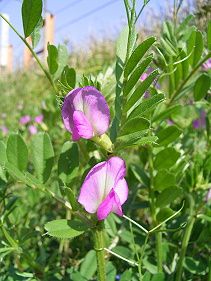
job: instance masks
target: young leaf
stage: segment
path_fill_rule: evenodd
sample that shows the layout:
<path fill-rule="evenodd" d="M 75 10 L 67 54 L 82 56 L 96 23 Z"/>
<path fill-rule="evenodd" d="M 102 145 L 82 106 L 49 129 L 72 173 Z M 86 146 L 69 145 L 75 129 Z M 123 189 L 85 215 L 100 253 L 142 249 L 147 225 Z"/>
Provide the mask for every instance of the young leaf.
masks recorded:
<path fill-rule="evenodd" d="M 136 66 L 137 65 L 138 65 L 140 61 L 145 54 L 155 41 L 157 39 L 154 37 L 149 37 L 138 46 L 133 52 L 128 60 L 128 61 L 126 64 L 124 72 L 124 76 L 127 77 L 130 75 Z"/>
<path fill-rule="evenodd" d="M 22 9 L 22 17 L 24 33 L 26 38 L 31 34 L 38 23 L 41 17 L 42 11 L 42 0 L 23 0 Z"/>
<path fill-rule="evenodd" d="M 70 68 L 66 65 L 63 70 L 61 77 L 61 83 L 67 87 L 67 88 L 72 89 L 75 87 L 76 81 L 76 73 L 74 69 L 72 68 Z"/>
<path fill-rule="evenodd" d="M 56 238 L 65 239 L 71 239 L 80 235 L 84 233 L 85 230 L 87 230 L 87 228 L 85 224 L 80 221 L 76 220 L 74 220 L 58 219 L 59 220 L 54 220 L 49 222 L 45 224 L 45 230 L 46 230 L 48 235 Z"/>
<path fill-rule="evenodd" d="M 204 73 L 199 76 L 199 77 L 196 81 L 194 87 L 194 100 L 197 101 L 198 101 L 202 99 L 207 95 L 208 91 L 210 88 L 211 84 L 211 80 L 209 76 L 206 74 Z"/>
<path fill-rule="evenodd" d="M 7 157 L 8 162 L 14 166 L 21 171 L 26 170 L 27 165 L 28 161 L 28 150 L 26 145 L 22 137 L 18 134 L 10 134 L 9 138 L 8 138 L 6 151 Z"/>
<path fill-rule="evenodd" d="M 32 47 L 35 48 L 36 48 L 36 47 L 39 42 L 41 37 L 40 30 L 43 26 L 43 21 L 42 16 L 36 26 L 31 35 L 32 43 Z"/>
<path fill-rule="evenodd" d="M 158 143 L 160 146 L 164 146 L 170 144 L 172 142 L 173 142 L 181 135 L 182 131 L 175 126 L 170 126 L 168 127 L 163 129 L 158 132 L 157 135 L 158 139 Z"/>
<path fill-rule="evenodd" d="M 50 73 L 53 75 L 57 71 L 58 67 L 58 51 L 56 47 L 56 46 L 48 44 L 47 50 L 48 48 L 48 54 L 47 61 Z"/>
<path fill-rule="evenodd" d="M 181 154 L 174 149 L 175 148 L 170 147 L 168 148 L 166 148 L 158 153 L 155 157 L 154 165 L 155 169 L 159 170 L 164 169 L 168 169 L 172 167 L 176 162 L 178 159 L 180 155 Z"/>
<path fill-rule="evenodd" d="M 174 201 L 176 199 L 182 195 L 182 189 L 176 186 L 173 186 L 166 189 L 160 194 L 158 196 L 156 202 L 157 207 L 162 208 L 168 205 Z"/>
<path fill-rule="evenodd" d="M 53 165 L 54 159 L 54 152 L 50 138 L 48 134 L 46 133 L 39 133 L 33 137 L 31 146 L 32 152 L 32 158 L 35 170 L 38 176 L 39 180 L 43 183 L 47 181 L 50 176 Z"/>
<path fill-rule="evenodd" d="M 198 63 L 201 58 L 203 51 L 204 46 L 202 33 L 199 31 L 196 32 L 195 43 L 194 53 L 193 66 L 194 66 Z"/>
<path fill-rule="evenodd" d="M 154 108 L 160 103 L 164 100 L 164 95 L 162 94 L 156 94 L 150 98 L 143 100 L 142 101 L 129 115 L 129 119 L 142 116 L 153 109 Z"/>
<path fill-rule="evenodd" d="M 4 142 L 2 141 L 0 141 L 0 165 L 4 165 L 7 159 L 6 152 L 6 146 Z"/>
<path fill-rule="evenodd" d="M 130 108 L 134 106 L 150 86 L 158 74 L 158 70 L 155 70 L 142 82 L 141 83 L 136 89 L 132 95 L 127 102 L 124 110 L 128 111 Z"/>

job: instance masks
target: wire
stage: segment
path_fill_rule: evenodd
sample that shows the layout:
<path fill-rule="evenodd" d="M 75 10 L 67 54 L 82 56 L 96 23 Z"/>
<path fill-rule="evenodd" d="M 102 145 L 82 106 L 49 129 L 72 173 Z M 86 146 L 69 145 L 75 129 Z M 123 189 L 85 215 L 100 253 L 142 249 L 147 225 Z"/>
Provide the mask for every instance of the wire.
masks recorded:
<path fill-rule="evenodd" d="M 85 0 L 77 0 L 73 2 L 74 3 L 69 4 L 66 6 L 62 8 L 56 12 L 55 11 L 55 15 L 57 15 L 61 13 L 69 8 L 74 6 L 78 4 L 83 1 Z"/>
<path fill-rule="evenodd" d="M 102 5 L 94 9 L 89 11 L 90 12 L 85 13 L 82 15 L 70 21 L 63 25 L 62 25 L 56 29 L 56 33 L 57 32 L 66 27 L 67 26 L 74 24 L 87 17 L 105 8 L 112 4 L 113 4 L 118 1 L 121 1 L 119 0 L 113 0 L 109 1 L 109 2 Z"/>

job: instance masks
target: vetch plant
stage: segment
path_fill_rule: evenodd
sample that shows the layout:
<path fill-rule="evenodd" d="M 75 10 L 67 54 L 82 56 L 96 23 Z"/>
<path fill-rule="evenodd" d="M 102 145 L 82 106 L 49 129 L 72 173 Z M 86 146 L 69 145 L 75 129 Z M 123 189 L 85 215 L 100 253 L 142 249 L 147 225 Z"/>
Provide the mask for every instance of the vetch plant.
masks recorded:
<path fill-rule="evenodd" d="M 211 263 L 207 258 L 210 254 L 208 237 L 210 233 L 210 208 L 209 191 L 211 186 L 210 119 L 210 91 L 211 79 L 208 67 L 211 56 L 211 26 L 209 22 L 207 32 L 201 32 L 192 24 L 193 18 L 191 14 L 182 21 L 178 15 L 182 2 L 174 1 L 173 20 L 165 21 L 158 38 L 151 36 L 141 40 L 135 26 L 148 1 L 143 1 L 143 6 L 138 10 L 138 0 L 124 0 L 127 22 L 116 42 L 116 60 L 109 68 L 108 73 L 101 72 L 95 75 L 88 69 L 89 76 L 79 76 L 74 69 L 68 65 L 68 52 L 64 45 L 55 46 L 48 43 L 48 55 L 47 62 L 43 63 L 34 50 L 39 38 L 39 31 L 42 25 L 42 1 L 23 0 L 22 13 L 24 35 L 20 34 L 2 14 L 1 16 L 10 26 L 29 49 L 55 92 L 55 96 L 51 95 L 45 101 L 42 115 L 23 116 L 22 125 L 28 124 L 32 116 L 36 116 L 28 127 L 32 135 L 29 139 L 19 133 L 11 133 L 0 142 L 0 228 L 1 232 L 0 259 L 3 263 L 4 280 L 21 276 L 38 280 L 65 280 L 82 281 L 87 280 L 114 281 L 116 276 L 122 281 L 154 281 L 211 280 Z M 49 133 L 36 131 L 38 126 L 45 130 L 49 129 Z M 32 46 L 25 40 L 29 35 L 32 39 Z M 200 132 L 192 128 L 200 128 Z"/>

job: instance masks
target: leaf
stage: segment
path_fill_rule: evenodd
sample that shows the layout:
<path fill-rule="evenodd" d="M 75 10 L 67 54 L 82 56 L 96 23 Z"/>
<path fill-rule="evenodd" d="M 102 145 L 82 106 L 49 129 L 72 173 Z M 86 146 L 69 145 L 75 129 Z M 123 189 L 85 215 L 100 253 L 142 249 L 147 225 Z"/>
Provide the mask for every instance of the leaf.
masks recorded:
<path fill-rule="evenodd" d="M 35 48 L 36 48 L 36 47 L 38 44 L 40 40 L 41 36 L 40 31 L 43 26 L 43 21 L 42 17 L 41 17 L 34 29 L 31 35 L 32 41 L 32 47 Z"/>
<path fill-rule="evenodd" d="M 154 164 L 155 169 L 159 170 L 164 169 L 168 169 L 172 167 L 176 162 L 178 159 L 180 155 L 179 151 L 178 153 L 174 148 L 168 147 L 170 148 L 166 148 L 158 153 L 155 157 Z"/>
<path fill-rule="evenodd" d="M 50 176 L 54 161 L 54 152 L 50 138 L 48 134 L 46 133 L 39 133 L 33 137 L 31 146 L 32 154 L 32 158 L 35 170 L 38 176 L 39 180 L 43 183 L 47 181 Z"/>
<path fill-rule="evenodd" d="M 144 145 L 156 143 L 157 137 L 155 136 L 150 136 L 142 137 L 142 133 L 143 131 L 142 131 L 140 132 L 139 132 L 131 134 L 121 137 L 117 138 L 117 140 L 116 149 L 119 150 L 127 147 L 140 146 L 144 146 Z"/>
<path fill-rule="evenodd" d="M 176 179 L 175 175 L 171 173 L 166 170 L 159 170 L 154 179 L 154 186 L 155 190 L 162 191 L 168 187 L 170 186 L 174 186 L 176 183 Z"/>
<path fill-rule="evenodd" d="M 45 224 L 45 230 L 46 230 L 48 235 L 56 238 L 65 239 L 71 239 L 80 235 L 84 233 L 85 230 L 87 230 L 87 228 L 84 223 L 80 222 L 82 221 L 75 220 L 57 219 L 59 220 L 54 220 L 49 222 Z"/>
<path fill-rule="evenodd" d="M 95 273 L 97 269 L 97 265 L 96 254 L 94 250 L 90 250 L 86 255 L 84 259 L 84 260 L 81 265 L 80 270 L 81 275 L 85 277 L 89 280 L 92 278 Z"/>
<path fill-rule="evenodd" d="M 142 101 L 129 115 L 128 119 L 129 119 L 142 116 L 152 110 L 156 106 L 164 100 L 164 95 L 162 94 L 156 94 L 150 98 L 143 100 Z"/>
<path fill-rule="evenodd" d="M 197 260 L 192 257 L 185 257 L 184 264 L 185 269 L 195 275 L 205 275 L 207 270 L 207 266 L 206 265 L 203 261 L 204 260 L 201 260 L 197 259 Z"/>
<path fill-rule="evenodd" d="M 132 72 L 136 66 L 140 61 L 144 55 L 152 45 L 155 42 L 156 38 L 154 37 L 149 37 L 138 46 L 133 52 L 127 62 L 125 67 L 124 74 L 125 77 L 128 77 Z"/>
<path fill-rule="evenodd" d="M 163 191 L 161 192 L 163 193 L 159 194 L 156 200 L 156 203 L 157 207 L 162 208 L 168 205 L 174 201 L 176 199 L 182 195 L 182 190 L 181 188 L 176 186 L 171 186 L 173 187 L 169 187 Z"/>
<path fill-rule="evenodd" d="M 166 207 L 161 209 L 160 210 L 157 214 L 156 216 L 156 220 L 159 222 L 162 222 L 171 217 L 174 213 L 174 211 L 170 208 Z"/>
<path fill-rule="evenodd" d="M 154 275 L 153 276 L 151 280 L 152 281 L 165 281 L 165 277 L 164 273 L 157 273 Z"/>
<path fill-rule="evenodd" d="M 60 179 L 66 184 L 70 183 L 73 178 L 76 177 L 78 171 L 79 161 L 79 154 L 77 144 L 76 144 L 69 141 L 65 142 L 62 148 L 61 154 L 60 154 L 58 162 L 58 174 Z"/>
<path fill-rule="evenodd" d="M 80 206 L 80 205 L 76 199 L 75 195 L 72 190 L 71 188 L 67 187 L 65 187 L 65 190 L 64 190 L 69 202 L 70 203 L 73 210 L 74 211 L 75 211 L 79 210 Z"/>
<path fill-rule="evenodd" d="M 73 89 L 75 87 L 76 81 L 76 73 L 74 69 L 72 68 L 70 68 L 66 65 L 63 70 L 61 77 L 61 83 L 67 87 L 70 87 L 68 88 Z"/>
<path fill-rule="evenodd" d="M 199 31 L 196 32 L 195 43 L 194 53 L 193 66 L 194 66 L 198 63 L 201 58 L 202 54 L 203 54 L 203 50 L 204 46 L 202 33 Z"/>
<path fill-rule="evenodd" d="M 49 69 L 49 70 L 52 75 L 55 74 L 58 68 L 58 51 L 56 47 L 57 46 L 51 45 L 48 43 L 47 50 L 48 48 L 48 54 L 47 61 Z"/>
<path fill-rule="evenodd" d="M 120 134 L 121 136 L 126 135 L 140 131 L 145 130 L 147 130 L 149 128 L 150 124 L 149 120 L 145 119 L 147 118 L 140 117 L 136 117 L 136 118 L 129 119 L 122 128 Z"/>
<path fill-rule="evenodd" d="M 196 81 L 194 87 L 194 100 L 197 101 L 198 101 L 204 98 L 207 94 L 209 89 L 210 89 L 211 85 L 211 80 L 209 76 L 206 74 L 204 73 L 199 76 L 199 77 Z"/>
<path fill-rule="evenodd" d="M 106 280 L 113 281 L 115 281 L 116 277 L 116 269 L 112 263 L 112 262 L 109 261 L 106 265 Z"/>
<path fill-rule="evenodd" d="M 208 24 L 207 35 L 207 45 L 209 50 L 211 50 L 211 19 Z"/>
<path fill-rule="evenodd" d="M 121 276 L 120 281 L 125 281 L 132 280 L 132 271 L 133 270 L 129 269 L 125 271 L 124 271 L 122 275 Z"/>
<path fill-rule="evenodd" d="M 24 33 L 26 38 L 31 34 L 38 23 L 41 17 L 42 11 L 42 0 L 23 0 L 22 9 L 22 17 Z"/>
<path fill-rule="evenodd" d="M 8 162 L 15 166 L 15 167 L 21 171 L 26 170 L 28 161 L 28 150 L 26 145 L 22 137 L 18 134 L 17 134 L 13 133 L 15 134 L 10 134 L 10 135 L 7 141 L 7 146 L 6 150 L 7 158 Z"/>
<path fill-rule="evenodd" d="M 141 76 L 144 72 L 151 62 L 153 57 L 154 56 L 150 55 L 137 67 L 131 75 L 125 86 L 124 90 L 124 94 L 126 95 L 130 94 L 129 93 L 140 79 Z"/>
<path fill-rule="evenodd" d="M 23 182 L 25 182 L 25 176 L 17 167 L 12 164 L 8 162 L 5 163 L 5 168 L 12 177 Z"/>
<path fill-rule="evenodd" d="M 106 218 L 105 223 L 105 228 L 107 232 L 110 236 L 115 237 L 117 232 L 116 223 L 114 219 L 114 216 L 111 214 Z"/>
<path fill-rule="evenodd" d="M 66 45 L 59 44 L 58 49 L 58 60 L 57 58 L 58 67 L 56 73 L 54 73 L 54 79 L 56 79 L 60 77 L 62 73 L 63 69 L 64 69 L 68 62 L 69 55 L 68 52 Z"/>
<path fill-rule="evenodd" d="M 116 56 L 123 62 L 125 61 L 127 49 L 127 45 L 126 42 L 128 41 L 129 29 L 127 25 L 126 27 L 124 27 L 117 40 L 116 47 Z"/>
<path fill-rule="evenodd" d="M 158 70 L 156 70 L 152 72 L 144 81 L 140 83 L 127 102 L 124 110 L 128 111 L 131 107 L 137 107 L 137 104 L 136 104 L 140 99 L 142 96 L 150 86 L 153 82 L 157 76 L 158 74 Z"/>
<path fill-rule="evenodd" d="M 180 104 L 174 105 L 167 108 L 166 109 L 166 105 L 162 104 L 160 105 L 161 107 L 161 111 L 156 112 L 153 117 L 152 122 L 158 121 L 159 120 L 163 120 L 167 118 L 170 118 L 172 114 L 173 113 L 177 112 L 179 113 L 182 107 Z"/>
<path fill-rule="evenodd" d="M 161 146 L 164 146 L 169 144 L 173 142 L 181 135 L 182 131 L 175 126 L 173 125 L 174 126 L 170 126 L 161 130 L 157 133 L 158 141 L 157 143 Z"/>

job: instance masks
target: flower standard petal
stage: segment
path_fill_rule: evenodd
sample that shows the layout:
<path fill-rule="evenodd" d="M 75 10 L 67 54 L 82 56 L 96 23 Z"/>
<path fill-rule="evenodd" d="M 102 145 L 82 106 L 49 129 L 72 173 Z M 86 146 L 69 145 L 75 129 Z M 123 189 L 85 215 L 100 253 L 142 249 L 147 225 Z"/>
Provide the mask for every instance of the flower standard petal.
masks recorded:
<path fill-rule="evenodd" d="M 82 95 L 84 106 L 84 113 L 91 124 L 95 133 L 95 135 L 101 135 L 105 133 L 108 129 L 110 120 L 110 115 L 109 108 L 103 95 L 95 88 L 91 86 L 87 86 L 82 89 Z"/>
<path fill-rule="evenodd" d="M 90 213 L 94 213 L 97 211 L 98 207 L 103 200 L 105 190 L 106 172 L 107 167 L 107 163 L 104 161 L 94 166 L 89 172 L 85 179 L 80 191 L 80 196 L 79 194 L 78 202 L 83 205 L 86 211 Z"/>

